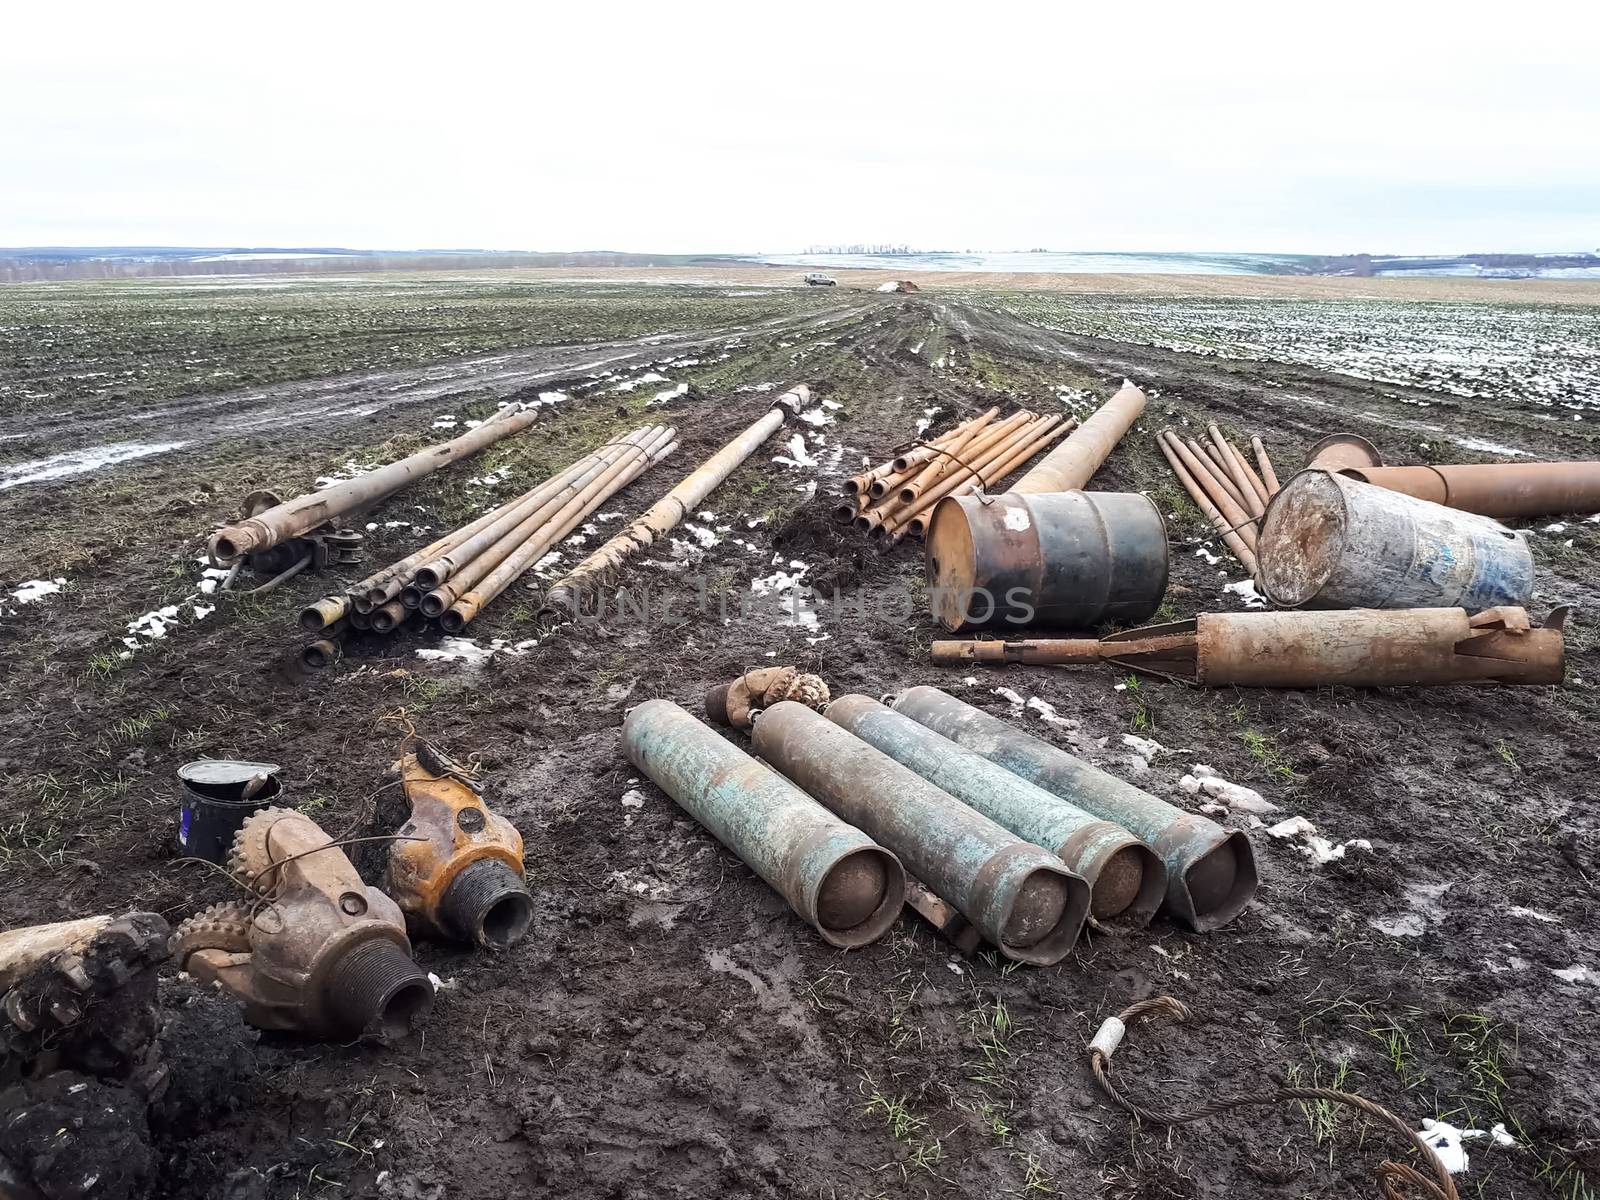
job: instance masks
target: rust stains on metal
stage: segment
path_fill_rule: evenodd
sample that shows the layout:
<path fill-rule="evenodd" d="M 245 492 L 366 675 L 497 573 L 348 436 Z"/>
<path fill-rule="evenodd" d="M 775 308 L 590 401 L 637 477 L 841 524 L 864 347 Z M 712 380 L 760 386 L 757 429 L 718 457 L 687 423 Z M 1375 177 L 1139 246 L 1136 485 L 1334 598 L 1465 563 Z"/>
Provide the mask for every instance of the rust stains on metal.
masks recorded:
<path fill-rule="evenodd" d="M 507 949 L 525 935 L 533 918 L 533 904 L 525 879 L 522 836 L 508 819 L 488 808 L 473 777 L 430 743 L 422 742 L 396 765 L 412 810 L 389 854 L 386 888 L 409 918 L 422 930 L 497 951 Z"/>
<path fill-rule="evenodd" d="M 1489 518 L 1454 510 L 1323 469 L 1308 469 L 1291 478 L 1271 500 L 1257 545 L 1258 585 L 1263 595 L 1280 608 L 1411 608 L 1459 606 L 1472 611 L 1526 603 L 1533 590 L 1533 562 L 1524 538 Z"/>
<path fill-rule="evenodd" d="M 750 730 L 757 712 L 785 700 L 795 701 L 819 712 L 824 709 L 830 698 L 828 686 L 818 675 L 799 672 L 794 666 L 775 666 L 747 672 L 729 683 L 716 686 L 706 693 L 705 706 L 707 717 L 716 724 Z"/>
<path fill-rule="evenodd" d="M 1046 493 L 1070 491 L 1084 488 L 1098 469 L 1145 409 L 1147 401 L 1145 393 L 1131 384 L 1126 384 L 1072 433 L 1066 440 L 1009 489 L 1016 493 Z"/>
<path fill-rule="evenodd" d="M 1343 469 L 1343 475 L 1454 509 L 1497 518 L 1533 517 L 1571 513 L 1586 514 L 1600 511 L 1600 461 L 1567 462 L 1357 467 Z"/>
<path fill-rule="evenodd" d="M 1497 606 L 1470 617 L 1463 608 L 1392 610 L 1371 609 L 1203 614 L 1192 620 L 1123 631 L 1099 640 L 934 641 L 933 661 L 942 666 L 969 663 L 1047 665 L 1100 664 L 1212 686 L 1282 687 L 1443 685 L 1462 683 L 1559 684 L 1564 676 L 1563 628 L 1567 609 L 1556 609 L 1540 628 L 1533 626 L 1523 608 Z"/>
<path fill-rule="evenodd" d="M 1374 444 L 1362 436 L 1351 433 L 1334 433 L 1323 438 L 1313 445 L 1305 465 L 1305 469 L 1318 468 L 1337 471 L 1345 469 L 1381 466 L 1383 461 L 1380 453 Z"/>
<path fill-rule="evenodd" d="M 385 893 L 364 884 L 346 855 L 314 821 L 294 811 L 270 807 L 249 818 L 238 832 L 228 864 L 231 872 L 255 895 L 256 901 L 215 904 L 181 924 L 173 936 L 173 952 L 181 967 L 206 983 L 216 983 L 243 1003 L 247 1020 L 259 1027 L 341 1039 L 362 1035 L 388 1040 L 402 1036 L 431 1008 L 434 988 L 412 960 L 401 909 Z"/>

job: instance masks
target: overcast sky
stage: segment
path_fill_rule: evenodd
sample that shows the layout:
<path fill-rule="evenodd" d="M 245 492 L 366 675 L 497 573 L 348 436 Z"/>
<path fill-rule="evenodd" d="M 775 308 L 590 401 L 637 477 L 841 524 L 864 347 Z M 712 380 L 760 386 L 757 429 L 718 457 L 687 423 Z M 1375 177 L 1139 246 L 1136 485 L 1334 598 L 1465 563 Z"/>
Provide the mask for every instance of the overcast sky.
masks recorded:
<path fill-rule="evenodd" d="M 919 248 L 1439 253 L 1600 248 L 1600 4 L 1213 4 L 797 3 L 530 3 L 506 11 L 476 4 L 127 4 L 10 5 L 0 99 L 0 244 L 156 244 L 780 252 L 830 242 L 905 242 Z"/>

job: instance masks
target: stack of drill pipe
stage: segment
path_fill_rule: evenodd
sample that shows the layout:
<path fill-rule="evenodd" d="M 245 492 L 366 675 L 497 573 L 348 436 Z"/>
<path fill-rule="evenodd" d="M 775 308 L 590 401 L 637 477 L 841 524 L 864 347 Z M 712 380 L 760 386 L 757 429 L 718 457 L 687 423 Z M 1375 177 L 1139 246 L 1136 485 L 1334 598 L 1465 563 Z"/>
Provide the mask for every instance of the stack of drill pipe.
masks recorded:
<path fill-rule="evenodd" d="M 1207 425 L 1207 441 L 1180 437 L 1169 429 L 1158 435 L 1158 443 L 1174 473 L 1227 546 L 1253 576 L 1257 568 L 1256 544 L 1259 524 L 1279 484 L 1267 451 L 1258 436 L 1250 439 L 1255 465 L 1224 436 L 1216 424 Z"/>
<path fill-rule="evenodd" d="M 1012 473 L 1035 454 L 1070 431 L 1075 423 L 1022 410 L 1000 422 L 993 422 L 994 409 L 946 435 L 928 455 L 918 457 L 915 451 L 887 465 L 907 461 L 906 469 L 871 479 L 865 492 L 858 491 L 855 502 L 846 501 L 835 513 L 874 537 L 886 547 L 896 544 L 907 534 L 923 538 L 932 509 L 944 497 L 968 494 L 981 487 L 987 488 Z M 880 489 L 874 498 L 872 488 Z"/>
<path fill-rule="evenodd" d="M 326 597 L 301 612 L 300 623 L 308 632 L 327 634 L 344 623 L 357 630 L 391 631 L 416 610 L 427 618 L 439 618 L 446 629 L 456 633 L 483 607 L 605 501 L 676 447 L 676 429 L 660 425 L 638 430 L 582 458 L 534 488 L 353 585 L 346 594 Z"/>

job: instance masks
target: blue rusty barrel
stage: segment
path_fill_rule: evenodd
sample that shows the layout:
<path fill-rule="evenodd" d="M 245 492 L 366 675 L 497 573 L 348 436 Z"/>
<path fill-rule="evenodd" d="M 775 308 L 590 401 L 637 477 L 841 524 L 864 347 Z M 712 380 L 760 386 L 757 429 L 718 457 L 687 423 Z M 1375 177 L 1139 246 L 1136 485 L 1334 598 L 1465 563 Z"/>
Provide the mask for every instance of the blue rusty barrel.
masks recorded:
<path fill-rule="evenodd" d="M 1257 544 L 1261 592 L 1278 607 L 1395 609 L 1457 607 L 1473 612 L 1499 606 L 1524 606 L 1533 594 L 1533 561 L 1524 537 L 1490 518 L 1462 512 L 1322 469 L 1306 469 L 1289 480 L 1272 499 L 1266 511 Z"/>
<path fill-rule="evenodd" d="M 927 536 L 926 571 L 934 617 L 948 630 L 1037 625 L 1084 629 L 1107 623 L 1136 624 L 1151 618 L 1164 596 L 1168 574 L 1168 546 L 1164 522 L 1157 506 L 1142 493 L 1064 492 L 948 497 L 936 506 Z"/>
<path fill-rule="evenodd" d="M 820 714 L 794 701 L 783 701 L 763 711 L 755 723 L 751 742 L 757 754 L 830 808 L 889 848 L 939 897 L 949 903 L 1008 958 L 1037 965 L 1052 965 L 1066 956 L 1079 935 L 1090 909 L 1088 882 L 1067 870 L 1057 855 L 1010 832 Z"/>
<path fill-rule="evenodd" d="M 1058 855 L 1068 868 L 1088 882 L 1090 889 L 1090 920 L 1098 927 L 1116 933 L 1144 927 L 1157 910 L 1166 891 L 1166 871 L 1159 857 L 1128 831 L 1026 781 L 866 695 L 847 695 L 830 703 L 826 717 L 1011 832 Z"/>
<path fill-rule="evenodd" d="M 1251 846 L 1244 834 L 1224 828 L 1202 816 L 1188 813 L 936 688 L 923 686 L 908 689 L 893 700 L 893 710 L 1040 789 L 1132 831 L 1156 850 L 1165 863 L 1165 904 L 1167 911 L 1200 932 L 1216 928 L 1233 919 L 1255 895 L 1258 879 Z"/>
<path fill-rule="evenodd" d="M 784 897 L 790 906 L 834 946 L 855 947 L 875 941 L 893 925 L 905 900 L 905 877 L 898 859 L 770 768 L 733 745 L 676 704 L 656 698 L 634 708 L 625 719 L 621 740 L 628 759 Z"/>

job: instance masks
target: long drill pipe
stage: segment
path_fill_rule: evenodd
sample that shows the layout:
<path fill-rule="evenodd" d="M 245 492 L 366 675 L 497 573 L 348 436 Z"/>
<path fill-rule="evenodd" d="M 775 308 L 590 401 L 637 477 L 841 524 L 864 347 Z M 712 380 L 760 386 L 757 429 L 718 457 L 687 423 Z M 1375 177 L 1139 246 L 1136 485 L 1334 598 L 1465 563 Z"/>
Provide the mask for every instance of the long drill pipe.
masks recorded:
<path fill-rule="evenodd" d="M 1018 413 L 1006 421 L 979 431 L 969 443 L 958 443 L 958 450 L 965 461 L 972 461 L 972 456 L 985 454 L 992 448 L 1002 444 L 1019 429 L 1028 414 Z M 877 505 L 861 512 L 853 523 L 862 531 L 870 533 L 883 525 L 890 516 L 900 511 L 901 505 L 896 496 L 886 498 Z M 929 463 L 928 470 L 940 467 L 939 462 Z"/>
<path fill-rule="evenodd" d="M 809 403 L 809 391 L 797 398 L 798 407 L 778 404 L 681 480 L 642 515 L 566 573 L 548 589 L 542 607 L 543 611 L 568 616 L 576 612 L 583 593 L 609 580 L 629 558 L 648 549 L 682 521 L 778 430 L 789 416 Z"/>
<path fill-rule="evenodd" d="M 1146 393 L 1130 384 L 1126 385 L 1080 425 L 1062 444 L 1007 490 L 1016 493 L 1033 493 L 1081 490 L 1142 413 L 1146 405 Z"/>
<path fill-rule="evenodd" d="M 658 444 L 653 439 L 673 434 L 669 427 L 654 426 L 628 434 L 613 453 L 602 456 L 568 481 L 565 486 L 540 502 L 536 507 L 524 510 L 518 523 L 472 559 L 458 565 L 449 580 L 423 594 L 420 605 L 425 616 L 438 617 L 527 540 L 535 535 L 575 495 L 584 491 L 592 481 L 623 462 L 643 459 L 647 446 Z"/>
<path fill-rule="evenodd" d="M 1058 415 L 1036 422 L 1033 432 L 1019 441 L 1014 441 L 1006 452 L 998 459 L 992 462 L 982 480 L 967 480 L 964 486 L 958 486 L 946 495 L 963 495 L 976 489 L 980 483 L 987 489 L 991 481 L 998 484 L 1050 443 L 1069 433 L 1073 427 L 1071 419 L 1064 421 Z M 932 515 L 932 506 L 919 504 L 900 528 L 910 530 L 915 537 L 925 537 Z"/>
<path fill-rule="evenodd" d="M 1269 496 L 1276 494 L 1280 486 L 1275 470 L 1271 462 L 1264 444 L 1259 436 L 1252 436 L 1251 441 L 1252 448 L 1264 482 L 1268 490 Z"/>
<path fill-rule="evenodd" d="M 1158 444 L 1180 482 L 1223 540 L 1229 549 L 1252 577 L 1256 574 L 1256 560 L 1253 552 L 1244 542 L 1187 468 L 1174 448 L 1179 442 L 1174 434 L 1158 435 Z"/>
<path fill-rule="evenodd" d="M 665 441 L 652 442 L 646 459 L 618 462 L 571 500 L 539 531 L 507 557 L 472 589 L 460 597 L 441 617 L 441 625 L 449 632 L 458 632 L 507 587 L 563 539 L 590 514 L 652 466 L 678 448 L 675 433 L 669 431 Z"/>
<path fill-rule="evenodd" d="M 1256 502 L 1261 514 L 1264 515 L 1265 509 L 1271 498 L 1264 483 L 1248 460 L 1238 448 L 1229 443 L 1225 443 L 1230 454 L 1237 465 L 1240 472 L 1251 489 L 1251 496 Z"/>
<path fill-rule="evenodd" d="M 931 460 L 936 454 L 934 447 L 940 446 L 980 418 L 975 418 L 929 440 L 927 444 L 916 446 L 899 455 L 847 480 L 844 486 L 848 493 L 857 494 L 868 492 L 873 481 L 905 471 L 913 465 Z M 982 417 L 991 418 L 998 410 L 992 409 Z"/>
<path fill-rule="evenodd" d="M 967 462 L 991 449 L 1006 443 L 1024 427 L 1030 414 L 1021 411 L 997 425 L 971 431 L 967 439 L 952 441 L 949 451 Z M 854 522 L 857 528 L 870 533 L 884 524 L 894 515 L 901 511 L 905 503 L 898 493 L 859 513 Z M 936 478 L 948 478 L 953 471 L 961 469 L 949 453 L 925 465 L 922 473 Z"/>
<path fill-rule="evenodd" d="M 1003 480 L 1050 443 L 1069 433 L 1073 426 L 1071 419 L 1064 421 L 1059 417 L 1048 417 L 1036 423 L 1032 432 L 1004 449 L 980 467 L 979 476 L 964 475 L 944 480 L 940 486 L 899 515 L 888 532 L 892 544 L 902 538 L 907 531 L 919 538 L 924 537 L 935 506 L 947 496 L 968 494 L 981 486 L 986 488 Z"/>
<path fill-rule="evenodd" d="M 447 580 L 462 565 L 472 560 L 516 526 L 530 513 L 559 493 L 574 479 L 597 464 L 615 461 L 624 454 L 631 443 L 621 441 L 589 455 L 507 505 L 497 519 L 442 553 L 431 557 L 416 569 L 414 581 L 424 592 L 432 590 Z"/>
<path fill-rule="evenodd" d="M 961 461 L 966 458 L 981 434 L 982 427 L 975 427 L 969 434 L 945 447 L 944 452 L 921 473 L 901 486 L 896 495 L 900 504 L 911 504 L 941 480 L 960 468 Z M 1024 412 L 1023 417 L 1002 440 L 1009 443 L 1036 420 L 1036 414 Z"/>
<path fill-rule="evenodd" d="M 360 612 L 368 613 L 400 595 L 412 581 L 418 568 L 436 556 L 448 553 L 464 541 L 505 517 L 508 512 L 528 499 L 530 492 L 493 508 L 467 524 L 443 535 L 428 545 L 360 582 L 349 591 L 351 601 Z M 566 468 L 555 478 L 564 480 L 590 462 L 592 455 Z M 547 481 L 532 490 L 536 491 L 554 481 Z"/>
<path fill-rule="evenodd" d="M 915 515 L 928 509 L 944 496 L 961 489 L 983 484 L 1000 476 L 987 469 L 1008 458 L 1016 447 L 1037 436 L 1045 424 L 1051 420 L 1059 422 L 1059 418 L 1043 419 L 1029 423 L 1026 414 L 1017 414 L 1007 422 L 989 429 L 965 449 L 961 462 L 955 464 L 929 489 L 908 505 L 897 506 L 882 524 L 885 531 L 891 533 L 905 526 Z"/>
<path fill-rule="evenodd" d="M 515 415 L 490 421 L 450 441 L 431 446 L 408 457 L 333 486 L 292 499 L 242 521 L 225 526 L 212 537 L 209 548 L 211 558 L 218 563 L 229 562 L 302 535 L 331 520 L 370 505 L 441 468 L 529 427 L 537 417 L 536 408 Z"/>
<path fill-rule="evenodd" d="M 1377 466 L 1344 469 L 1343 474 L 1398 492 L 1460 510 L 1498 518 L 1528 517 L 1600 511 L 1600 462 L 1480 464 L 1425 466 Z"/>
<path fill-rule="evenodd" d="M 1228 471 L 1223 467 L 1215 447 L 1191 437 L 1184 440 L 1184 444 L 1194 457 L 1197 478 L 1213 496 L 1224 493 L 1242 512 L 1247 511 L 1247 505 Z"/>
<path fill-rule="evenodd" d="M 1218 456 L 1218 461 L 1223 472 L 1235 486 L 1247 512 L 1252 518 L 1260 518 L 1264 513 L 1264 505 L 1246 475 L 1238 458 L 1217 425 L 1209 424 L 1207 430 Z"/>
<path fill-rule="evenodd" d="M 978 432 L 989 423 L 990 414 L 986 413 L 914 448 L 893 460 L 895 471 L 874 480 L 868 493 L 875 498 L 897 493 L 907 485 L 923 477 L 941 462 L 948 461 L 948 454 L 971 442 Z"/>
<path fill-rule="evenodd" d="M 1251 561 L 1255 560 L 1256 526 L 1229 490 L 1221 486 L 1220 477 L 1208 469 L 1208 465 L 1177 437 L 1173 435 L 1170 444 L 1182 460 L 1193 478 L 1208 491 L 1211 500 L 1228 525 L 1249 548 Z"/>

